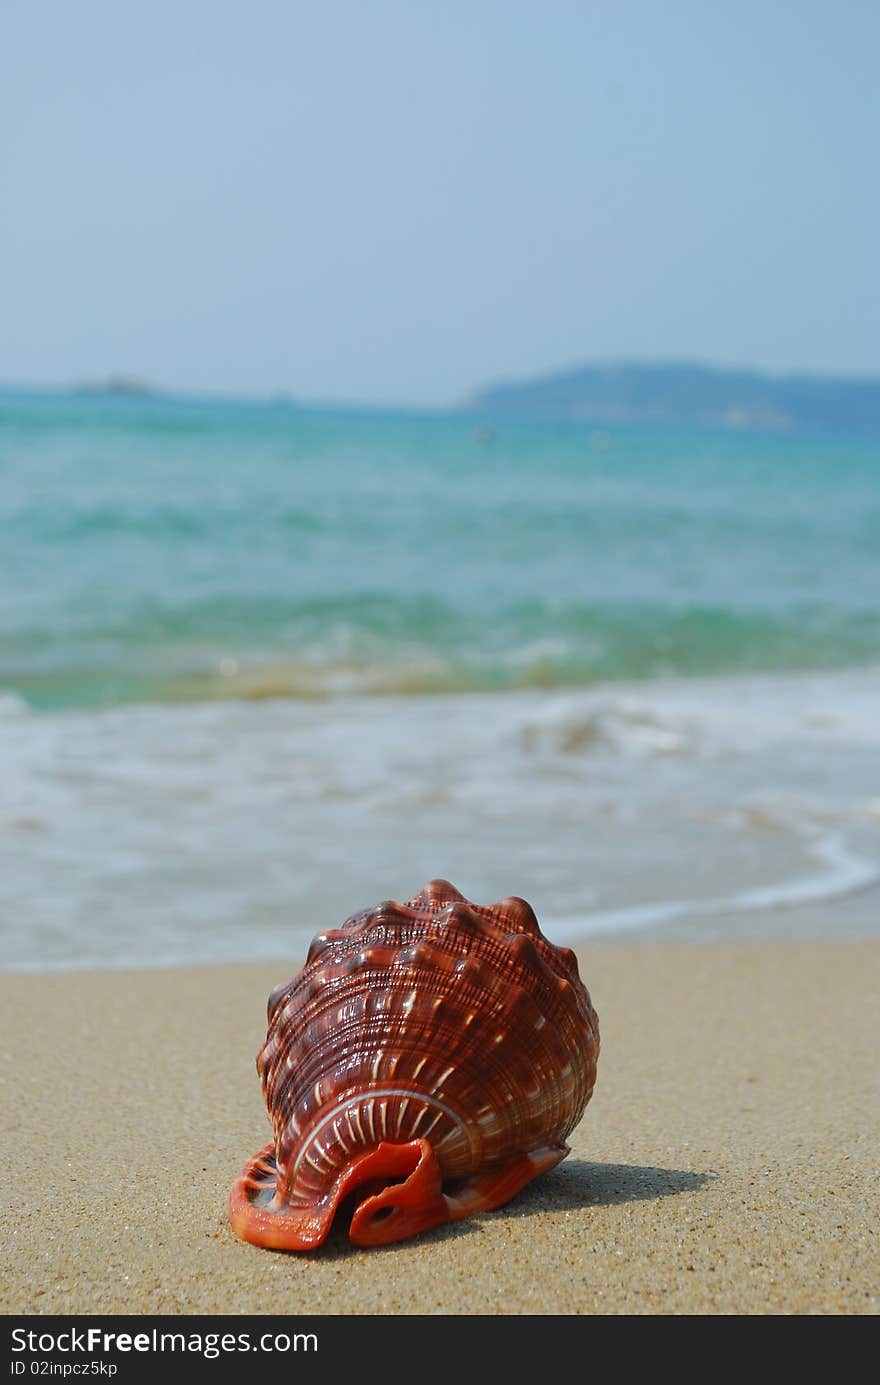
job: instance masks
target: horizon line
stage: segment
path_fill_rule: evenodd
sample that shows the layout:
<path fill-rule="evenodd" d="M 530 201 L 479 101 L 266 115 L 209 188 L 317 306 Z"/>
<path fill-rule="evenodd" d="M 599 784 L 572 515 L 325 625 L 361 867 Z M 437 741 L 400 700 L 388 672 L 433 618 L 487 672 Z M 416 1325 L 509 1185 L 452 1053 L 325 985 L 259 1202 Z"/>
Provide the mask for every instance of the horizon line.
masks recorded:
<path fill-rule="evenodd" d="M 239 393 L 233 389 L 204 390 L 154 383 L 139 376 L 112 372 L 105 377 L 42 384 L 0 380 L 0 394 L 42 394 L 151 401 L 170 401 L 219 404 L 223 403 L 313 409 L 325 408 L 367 412 L 464 413 L 477 410 L 478 396 L 500 389 L 523 387 L 596 369 L 613 371 L 631 369 L 691 370 L 696 369 L 719 375 L 745 375 L 777 383 L 797 381 L 880 386 L 880 374 L 864 374 L 806 369 L 771 370 L 751 365 L 723 365 L 706 358 L 684 357 L 634 357 L 594 358 L 565 366 L 537 370 L 531 373 L 501 376 L 474 388 L 463 398 L 443 403 L 406 403 L 389 399 L 371 400 L 333 396 L 300 396 L 288 389 L 276 389 L 261 393 Z"/>

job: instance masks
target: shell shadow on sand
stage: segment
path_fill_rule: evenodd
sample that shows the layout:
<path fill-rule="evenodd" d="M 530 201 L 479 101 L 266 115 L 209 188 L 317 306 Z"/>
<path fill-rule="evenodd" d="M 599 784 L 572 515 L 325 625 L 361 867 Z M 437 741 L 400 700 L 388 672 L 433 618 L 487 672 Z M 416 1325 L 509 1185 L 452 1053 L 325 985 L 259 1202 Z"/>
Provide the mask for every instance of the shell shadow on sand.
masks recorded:
<path fill-rule="evenodd" d="M 600 1206 L 611 1206 L 636 1201 L 650 1201 L 696 1192 L 716 1178 L 715 1174 L 651 1166 L 596 1163 L 571 1156 L 566 1161 L 523 1189 L 505 1206 L 471 1219 L 448 1223 L 423 1234 L 419 1241 L 425 1247 L 458 1237 L 481 1233 L 486 1225 L 497 1219 L 515 1219 Z M 344 1259 L 362 1252 L 348 1240 L 347 1209 L 343 1206 L 323 1247 L 311 1252 L 302 1253 L 296 1258 L 321 1260 Z M 370 1254 L 394 1254 L 402 1245 L 390 1244 L 371 1249 Z"/>
<path fill-rule="evenodd" d="M 542 1180 L 526 1187 L 509 1207 L 510 1212 L 526 1215 L 542 1211 L 571 1210 L 588 1206 L 610 1206 L 634 1201 L 659 1199 L 697 1191 L 718 1175 L 651 1166 L 595 1163 L 571 1156 Z"/>

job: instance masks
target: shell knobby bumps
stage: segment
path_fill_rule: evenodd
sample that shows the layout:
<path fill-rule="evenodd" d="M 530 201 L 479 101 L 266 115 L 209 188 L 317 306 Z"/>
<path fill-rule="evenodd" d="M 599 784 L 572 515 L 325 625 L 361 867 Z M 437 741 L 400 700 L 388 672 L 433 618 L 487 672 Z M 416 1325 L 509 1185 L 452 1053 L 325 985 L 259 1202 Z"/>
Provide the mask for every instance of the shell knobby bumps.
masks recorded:
<path fill-rule="evenodd" d="M 408 903 L 385 902 L 314 938 L 304 969 L 269 996 L 267 1038 L 256 1059 L 275 1138 L 246 1163 L 232 1189 L 229 1210 L 232 1227 L 244 1240 L 279 1250 L 310 1249 L 322 1244 L 342 1200 L 356 1194 L 349 1236 L 364 1247 L 404 1239 L 438 1224 L 502 1205 L 531 1179 L 567 1155 L 566 1137 L 580 1120 L 595 1083 L 599 1043 L 598 1022 L 572 952 L 545 940 L 527 902 L 514 897 L 486 907 L 472 905 L 447 881 L 434 880 Z"/>

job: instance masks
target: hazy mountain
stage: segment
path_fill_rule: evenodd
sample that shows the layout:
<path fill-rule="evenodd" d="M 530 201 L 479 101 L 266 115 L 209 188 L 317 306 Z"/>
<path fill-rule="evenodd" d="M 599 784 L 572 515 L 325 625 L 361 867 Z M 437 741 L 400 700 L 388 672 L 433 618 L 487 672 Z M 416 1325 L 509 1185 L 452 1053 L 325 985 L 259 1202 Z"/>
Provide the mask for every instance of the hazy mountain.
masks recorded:
<path fill-rule="evenodd" d="M 494 417 L 581 419 L 603 424 L 625 421 L 713 424 L 737 428 L 880 432 L 880 379 L 803 375 L 773 376 L 753 371 L 722 369 L 700 364 L 594 364 L 517 382 L 501 382 L 477 392 L 464 405 L 470 411 Z"/>

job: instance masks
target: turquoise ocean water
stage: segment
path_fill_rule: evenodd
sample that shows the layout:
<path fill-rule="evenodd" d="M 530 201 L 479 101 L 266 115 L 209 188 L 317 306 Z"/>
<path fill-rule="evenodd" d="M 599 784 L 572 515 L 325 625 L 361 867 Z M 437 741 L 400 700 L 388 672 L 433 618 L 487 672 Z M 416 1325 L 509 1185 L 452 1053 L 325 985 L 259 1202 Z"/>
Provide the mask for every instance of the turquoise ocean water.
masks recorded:
<path fill-rule="evenodd" d="M 835 440 L 629 428 L 603 434 L 585 427 L 505 425 L 488 444 L 469 418 L 303 412 L 287 407 L 33 396 L 0 401 L 0 531 L 6 575 L 0 619 L 2 685 L 38 708 L 371 690 L 411 693 L 588 685 L 610 679 L 843 667 L 880 660 L 880 463 L 875 445 Z"/>
<path fill-rule="evenodd" d="M 443 873 L 467 890 L 527 894 L 570 932 L 631 923 L 757 891 L 807 889 L 811 880 L 867 881 L 876 855 L 880 640 L 880 454 L 869 440 L 658 428 L 506 423 L 457 415 L 304 410 L 293 406 L 36 394 L 0 394 L 0 722 L 7 784 L 0 803 L 6 955 L 13 965 L 109 965 L 280 954 L 349 911 Z M 632 873 L 636 837 L 651 867 Z"/>

